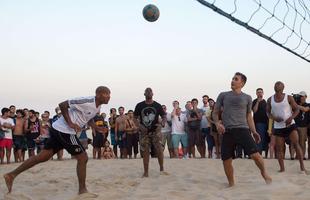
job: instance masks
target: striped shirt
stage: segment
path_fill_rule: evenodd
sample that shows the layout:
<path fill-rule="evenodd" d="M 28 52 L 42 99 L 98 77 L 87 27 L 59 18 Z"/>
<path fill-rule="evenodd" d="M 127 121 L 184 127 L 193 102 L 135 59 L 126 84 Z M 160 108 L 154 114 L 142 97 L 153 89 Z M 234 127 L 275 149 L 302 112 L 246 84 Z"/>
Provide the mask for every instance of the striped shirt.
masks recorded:
<path fill-rule="evenodd" d="M 91 97 L 84 97 L 72 99 L 68 100 L 69 104 L 69 108 L 68 111 L 70 118 L 72 122 L 78 125 L 82 128 L 84 126 L 92 119 L 93 119 L 100 110 L 101 106 L 96 107 L 95 99 L 95 95 Z M 63 116 L 62 115 L 59 119 L 52 124 L 53 128 L 63 133 L 71 134 L 75 134 L 77 133 L 73 129 L 69 127 Z"/>

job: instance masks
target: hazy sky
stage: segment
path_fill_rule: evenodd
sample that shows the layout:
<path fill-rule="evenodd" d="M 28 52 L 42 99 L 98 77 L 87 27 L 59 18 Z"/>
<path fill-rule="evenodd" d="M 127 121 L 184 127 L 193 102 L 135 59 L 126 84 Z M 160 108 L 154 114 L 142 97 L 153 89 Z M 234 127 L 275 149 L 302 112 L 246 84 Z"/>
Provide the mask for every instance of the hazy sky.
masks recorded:
<path fill-rule="evenodd" d="M 74 97 L 93 95 L 97 85 L 107 85 L 112 91 L 109 108 L 122 106 L 133 109 L 136 104 L 144 99 L 143 92 L 146 87 L 153 87 L 154 99 L 171 109 L 171 102 L 177 98 L 184 108 L 184 102 L 195 97 L 199 99 L 206 93 L 215 99 L 220 91 L 230 90 L 230 80 L 235 72 L 240 71 L 247 75 L 248 82 L 243 90 L 255 97 L 255 88 L 260 87 L 265 89 L 266 96 L 272 95 L 274 82 L 281 79 L 286 85 L 286 93 L 298 92 L 303 90 L 310 94 L 309 76 L 310 64 L 235 24 L 193 0 L 123 0 L 115 1 L 93 0 L 55 0 L 51 1 L 29 0 L 0 0 L 0 67 L 1 71 L 0 88 L 0 107 L 15 105 L 19 108 L 33 108 L 39 111 L 48 110 L 52 111 L 59 102 Z M 161 11 L 159 21 L 153 23 L 146 22 L 142 16 L 142 8 L 149 3 L 155 3 Z"/>

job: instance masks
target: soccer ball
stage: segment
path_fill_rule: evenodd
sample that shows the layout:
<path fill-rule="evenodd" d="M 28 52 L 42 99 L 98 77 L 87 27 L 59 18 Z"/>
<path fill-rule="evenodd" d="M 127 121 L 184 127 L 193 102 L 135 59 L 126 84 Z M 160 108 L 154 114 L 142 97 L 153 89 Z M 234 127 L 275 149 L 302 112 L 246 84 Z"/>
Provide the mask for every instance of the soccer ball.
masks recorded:
<path fill-rule="evenodd" d="M 158 8 L 154 5 L 152 4 L 148 4 L 150 5 L 146 5 L 143 10 L 143 16 L 147 21 L 152 22 L 156 21 L 159 17 L 160 13 Z"/>

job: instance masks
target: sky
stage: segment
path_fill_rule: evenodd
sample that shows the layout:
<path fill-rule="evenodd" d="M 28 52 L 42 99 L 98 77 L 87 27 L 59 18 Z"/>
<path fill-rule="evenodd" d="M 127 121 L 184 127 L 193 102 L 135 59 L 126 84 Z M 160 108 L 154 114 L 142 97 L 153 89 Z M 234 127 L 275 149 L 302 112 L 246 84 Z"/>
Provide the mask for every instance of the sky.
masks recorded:
<path fill-rule="evenodd" d="M 183 108 L 187 100 L 197 97 L 201 101 L 202 96 L 206 94 L 215 99 L 220 92 L 230 90 L 230 81 L 235 72 L 243 72 L 249 79 L 243 91 L 255 98 L 255 88 L 262 87 L 267 97 L 273 94 L 273 84 L 280 79 L 286 84 L 285 93 L 296 93 L 302 90 L 310 93 L 309 75 L 310 64 L 279 47 L 239 26 L 193 0 L 122 0 L 114 1 L 92 0 L 55 0 L 51 1 L 29 0 L 0 0 L 0 67 L 1 71 L 0 88 L 0 107 L 7 107 L 13 104 L 18 108 L 31 108 L 41 112 L 48 110 L 52 112 L 59 103 L 70 98 L 93 95 L 97 86 L 104 85 L 111 89 L 111 101 L 102 110 L 106 112 L 109 108 L 123 106 L 127 109 L 133 109 L 137 103 L 144 100 L 143 92 L 146 87 L 153 88 L 155 100 L 171 109 L 173 100 L 179 100 Z M 150 3 L 156 4 L 160 11 L 160 17 L 157 22 L 150 23 L 143 19 L 142 12 L 143 7 Z"/>

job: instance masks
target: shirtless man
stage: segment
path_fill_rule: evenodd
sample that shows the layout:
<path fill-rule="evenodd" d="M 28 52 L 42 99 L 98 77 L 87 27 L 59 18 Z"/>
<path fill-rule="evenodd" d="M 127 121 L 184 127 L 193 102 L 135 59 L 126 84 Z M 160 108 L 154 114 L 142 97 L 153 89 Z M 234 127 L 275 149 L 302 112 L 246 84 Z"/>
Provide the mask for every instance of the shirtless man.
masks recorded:
<path fill-rule="evenodd" d="M 134 115 L 133 110 L 129 110 L 128 113 L 128 118 L 126 122 L 126 126 L 127 142 L 127 154 L 129 155 L 129 159 L 133 158 L 132 157 L 132 148 L 134 151 L 134 156 L 135 160 L 137 158 L 138 150 L 138 142 L 139 138 L 138 131 L 138 123 L 136 118 L 134 118 Z"/>
<path fill-rule="evenodd" d="M 24 125 L 25 121 L 23 117 L 23 111 L 19 109 L 19 110 L 16 111 L 16 122 L 15 127 L 13 131 L 13 138 L 14 148 L 15 162 L 20 162 L 24 161 L 23 158 L 22 152 L 24 145 L 25 138 L 24 133 Z"/>
<path fill-rule="evenodd" d="M 116 119 L 115 130 L 116 134 L 115 135 L 115 139 L 118 145 L 119 145 L 120 151 L 120 158 L 127 158 L 127 147 L 126 140 L 127 142 L 126 133 L 126 123 L 128 118 L 124 113 L 125 110 L 124 107 L 119 107 L 118 112 L 119 110 L 119 115 Z"/>
<path fill-rule="evenodd" d="M 303 161 L 303 155 L 302 150 L 299 144 L 299 139 L 296 125 L 294 119 L 299 113 L 299 108 L 292 96 L 283 93 L 284 87 L 284 83 L 277 81 L 274 86 L 275 94 L 267 100 L 267 112 L 270 118 L 274 120 L 274 133 L 276 140 L 277 157 L 279 162 L 280 168 L 279 172 L 284 172 L 285 170 L 284 163 L 283 158 L 284 160 L 284 153 L 285 139 L 289 139 L 291 143 L 296 151 L 300 164 L 300 168 L 302 172 L 309 174 L 309 172 L 305 169 Z"/>

